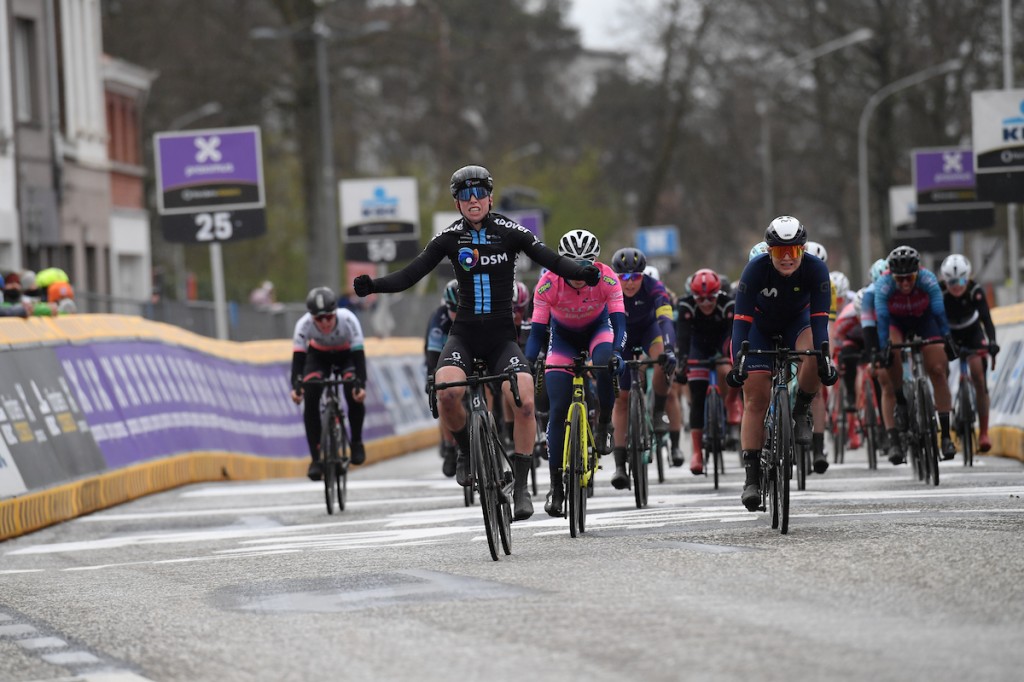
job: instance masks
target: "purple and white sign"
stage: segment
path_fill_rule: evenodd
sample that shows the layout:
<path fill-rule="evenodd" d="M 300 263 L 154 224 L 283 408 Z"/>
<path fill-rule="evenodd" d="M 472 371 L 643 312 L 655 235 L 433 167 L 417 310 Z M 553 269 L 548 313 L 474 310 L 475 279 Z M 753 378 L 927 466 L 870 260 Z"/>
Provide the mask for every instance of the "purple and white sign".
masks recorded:
<path fill-rule="evenodd" d="M 916 150 L 912 151 L 914 185 L 917 199 L 916 206 L 916 220 L 918 228 L 932 231 L 985 229 L 995 223 L 994 207 L 992 203 L 978 200 L 973 152 L 971 148 L 952 147 Z"/>
<path fill-rule="evenodd" d="M 157 133 L 154 138 L 156 164 L 158 209 L 161 215 L 219 210 L 262 208 L 265 204 L 263 181 L 260 129 L 254 126 L 196 131 Z"/>

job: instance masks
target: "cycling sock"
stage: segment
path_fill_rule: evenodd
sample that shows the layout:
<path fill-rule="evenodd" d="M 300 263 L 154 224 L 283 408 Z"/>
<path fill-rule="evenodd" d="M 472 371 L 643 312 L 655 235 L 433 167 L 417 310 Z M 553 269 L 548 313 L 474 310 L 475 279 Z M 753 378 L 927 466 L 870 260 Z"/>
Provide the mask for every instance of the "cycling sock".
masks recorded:
<path fill-rule="evenodd" d="M 943 439 L 944 438 L 950 438 L 950 412 L 939 412 L 938 414 Z"/>
<path fill-rule="evenodd" d="M 824 433 L 813 432 L 812 435 L 812 445 L 814 456 L 822 456 L 824 452 Z"/>
<path fill-rule="evenodd" d="M 679 447 L 680 435 L 680 430 L 674 430 L 669 432 L 670 441 L 672 449 L 676 449 Z"/>
<path fill-rule="evenodd" d="M 808 393 L 799 388 L 798 387 L 793 410 L 794 414 L 799 414 L 806 413 L 812 400 L 816 394 L 812 393 Z"/>
<path fill-rule="evenodd" d="M 453 437 L 458 445 L 460 451 L 463 455 L 468 456 L 470 452 L 470 440 L 467 427 L 457 431 L 452 432 Z"/>
<path fill-rule="evenodd" d="M 664 412 L 667 399 L 668 395 L 662 395 L 655 393 L 654 402 L 654 413 L 660 413 Z"/>

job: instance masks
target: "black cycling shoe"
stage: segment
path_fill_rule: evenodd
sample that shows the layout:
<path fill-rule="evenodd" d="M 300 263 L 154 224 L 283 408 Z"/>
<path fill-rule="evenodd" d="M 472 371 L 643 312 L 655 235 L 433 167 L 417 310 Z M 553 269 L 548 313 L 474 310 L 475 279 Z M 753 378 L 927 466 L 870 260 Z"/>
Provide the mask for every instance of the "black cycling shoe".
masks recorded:
<path fill-rule="evenodd" d="M 746 484 L 741 495 L 741 502 L 748 511 L 753 512 L 758 510 L 761 501 L 761 497 L 759 487 L 757 483 Z"/>
<path fill-rule="evenodd" d="M 352 442 L 350 445 L 350 460 L 352 464 L 357 465 L 363 464 L 365 461 L 366 455 L 364 443 L 360 442 Z"/>
<path fill-rule="evenodd" d="M 472 484 L 472 479 L 470 461 L 469 455 L 459 451 L 456 462 L 456 470 L 455 475 L 457 483 L 463 487 L 470 487 Z"/>
<path fill-rule="evenodd" d="M 806 412 L 793 414 L 795 425 L 795 431 L 794 435 L 795 441 L 798 445 L 809 446 L 812 444 L 812 419 L 809 409 Z"/>
<path fill-rule="evenodd" d="M 685 462 L 685 458 L 679 447 L 671 448 L 670 459 L 670 465 L 674 467 L 682 467 Z"/>
<path fill-rule="evenodd" d="M 322 466 L 320 460 L 313 460 L 310 464 L 307 471 L 307 477 L 313 481 L 318 481 L 322 480 Z"/>
<path fill-rule="evenodd" d="M 906 460 L 904 454 L 895 446 L 891 446 L 888 457 L 889 461 L 894 465 L 899 465 L 904 464 Z"/>
<path fill-rule="evenodd" d="M 952 460 L 955 456 L 957 450 L 955 445 L 950 437 L 944 436 L 941 440 L 941 454 L 943 460 Z"/>
<path fill-rule="evenodd" d="M 534 512 L 533 505 L 528 487 L 532 455 L 513 454 L 509 458 L 513 471 L 514 478 L 513 497 L 513 521 L 519 521 L 530 518 Z"/>
<path fill-rule="evenodd" d="M 544 510 L 549 516 L 559 518 L 563 517 L 563 513 L 562 509 L 564 502 L 564 492 L 560 484 L 551 488 L 548 492 L 544 506 Z"/>
<path fill-rule="evenodd" d="M 443 462 L 442 467 L 442 471 L 443 475 L 449 478 L 455 476 L 456 472 L 457 451 L 455 445 L 446 443 L 442 447 Z"/>
<path fill-rule="evenodd" d="M 612 487 L 618 490 L 623 490 L 629 488 L 629 477 L 626 468 L 627 453 L 624 448 L 614 450 L 615 466 L 615 471 L 612 476 L 611 481 Z"/>
<path fill-rule="evenodd" d="M 826 472 L 829 466 L 829 462 L 826 453 L 819 453 L 821 454 L 816 454 L 813 463 L 813 469 L 816 474 L 822 474 Z"/>
<path fill-rule="evenodd" d="M 610 452 L 609 441 L 609 431 L 610 423 L 606 423 L 598 422 L 594 432 L 594 436 L 596 449 L 599 455 L 605 455 Z"/>
<path fill-rule="evenodd" d="M 669 426 L 668 418 L 664 411 L 654 412 L 652 416 L 652 422 L 655 434 L 660 435 L 667 433 Z"/>

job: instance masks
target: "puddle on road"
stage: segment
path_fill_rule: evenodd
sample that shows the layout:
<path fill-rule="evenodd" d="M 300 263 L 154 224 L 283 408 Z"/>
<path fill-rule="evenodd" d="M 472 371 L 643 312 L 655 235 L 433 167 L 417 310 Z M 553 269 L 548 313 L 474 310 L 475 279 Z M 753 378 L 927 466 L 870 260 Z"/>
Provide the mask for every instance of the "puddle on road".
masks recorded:
<path fill-rule="evenodd" d="M 219 607 L 234 610 L 260 612 L 289 612 L 328 613 L 406 604 L 460 600 L 501 599 L 529 594 L 534 591 L 522 587 L 427 570 L 409 570 L 390 573 L 340 577 L 332 579 L 306 579 L 268 583 L 260 585 L 246 584 L 218 590 L 212 599 Z"/>

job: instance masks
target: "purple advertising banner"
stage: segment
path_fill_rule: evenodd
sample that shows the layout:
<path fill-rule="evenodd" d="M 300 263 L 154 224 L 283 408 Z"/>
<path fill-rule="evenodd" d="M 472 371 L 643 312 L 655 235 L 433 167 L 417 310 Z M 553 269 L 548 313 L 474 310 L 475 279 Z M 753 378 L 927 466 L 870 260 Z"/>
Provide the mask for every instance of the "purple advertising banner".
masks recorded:
<path fill-rule="evenodd" d="M 127 341 L 81 346 L 62 346 L 55 349 L 64 373 L 109 468 L 117 468 L 156 457 L 196 451 L 227 451 L 279 457 L 308 457 L 301 407 L 290 402 L 289 362 L 261 365 L 225 360 L 185 348 L 150 342 Z M 375 440 L 396 433 L 379 389 L 372 381 L 368 387 L 367 416 L 363 435 L 365 440 Z"/>
<path fill-rule="evenodd" d="M 963 231 L 989 228 L 995 224 L 994 203 L 978 200 L 973 151 L 969 148 L 952 147 L 918 150 L 913 151 L 913 173 L 916 196 L 916 227 L 942 239 L 942 249 L 949 247 L 945 240 L 949 231 Z"/>
<path fill-rule="evenodd" d="M 265 204 L 263 186 L 260 129 L 254 126 L 174 133 L 159 133 L 155 135 L 158 207 L 160 214 L 198 212 L 213 209 L 261 208 Z"/>

